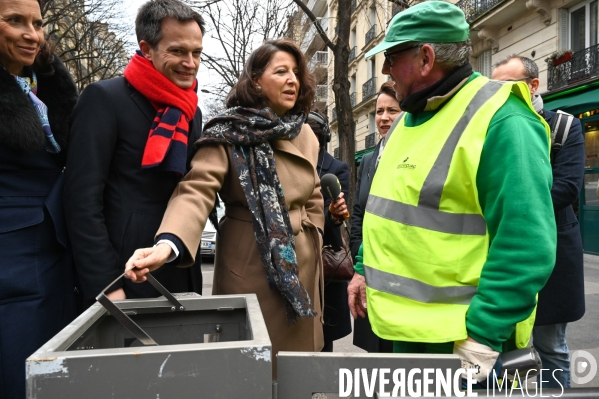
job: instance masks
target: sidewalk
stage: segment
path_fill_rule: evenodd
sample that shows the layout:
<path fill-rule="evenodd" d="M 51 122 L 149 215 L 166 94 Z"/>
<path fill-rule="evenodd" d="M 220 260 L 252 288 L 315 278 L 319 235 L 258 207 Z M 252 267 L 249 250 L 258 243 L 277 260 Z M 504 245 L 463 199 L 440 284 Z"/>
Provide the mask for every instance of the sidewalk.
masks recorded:
<path fill-rule="evenodd" d="M 578 350 L 583 350 L 594 356 L 595 364 L 595 370 L 598 370 L 597 364 L 599 363 L 599 256 L 584 254 L 584 260 L 586 311 L 584 317 L 580 320 L 569 324 L 567 329 L 568 345 L 570 350 L 571 358 L 573 353 Z M 571 371 L 574 377 L 577 372 L 579 377 L 587 376 L 592 365 L 592 361 L 587 362 L 582 358 L 580 358 L 571 365 Z M 573 380 L 572 387 L 599 387 L 599 372 L 597 372 L 594 378 L 589 382 L 583 385 L 576 384 Z M 586 370 L 583 371 L 586 362 L 587 365 Z"/>

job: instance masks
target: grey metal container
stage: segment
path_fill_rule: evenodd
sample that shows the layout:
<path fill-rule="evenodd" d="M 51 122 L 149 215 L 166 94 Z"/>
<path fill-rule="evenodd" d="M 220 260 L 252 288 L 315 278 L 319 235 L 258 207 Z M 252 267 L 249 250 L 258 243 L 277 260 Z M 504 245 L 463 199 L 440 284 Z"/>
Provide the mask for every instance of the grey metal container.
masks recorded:
<path fill-rule="evenodd" d="M 114 303 L 127 314 L 157 342 L 159 346 L 144 346 L 98 303 L 94 305 L 27 359 L 26 364 L 28 398 L 42 399 L 171 398 L 183 399 L 188 398 L 270 398 L 272 394 L 272 379 L 271 344 L 257 299 L 254 294 L 229 296 L 201 297 L 194 294 L 174 294 L 186 310 L 173 313 L 171 304 L 164 298 L 118 301 Z"/>

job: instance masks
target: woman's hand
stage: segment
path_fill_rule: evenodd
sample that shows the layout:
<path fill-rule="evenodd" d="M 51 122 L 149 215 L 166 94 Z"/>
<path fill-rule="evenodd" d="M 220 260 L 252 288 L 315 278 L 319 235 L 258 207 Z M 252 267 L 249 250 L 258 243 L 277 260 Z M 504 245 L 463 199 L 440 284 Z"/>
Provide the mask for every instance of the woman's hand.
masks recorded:
<path fill-rule="evenodd" d="M 341 192 L 337 200 L 330 203 L 329 207 L 329 211 L 332 216 L 341 221 L 350 217 L 344 197 L 344 193 Z"/>
<path fill-rule="evenodd" d="M 167 260 L 171 254 L 172 250 L 168 244 L 162 243 L 153 247 L 140 249 L 136 250 L 127 262 L 125 269 L 127 270 L 125 277 L 137 283 L 145 282 L 147 278 L 145 275 L 161 267 Z"/>

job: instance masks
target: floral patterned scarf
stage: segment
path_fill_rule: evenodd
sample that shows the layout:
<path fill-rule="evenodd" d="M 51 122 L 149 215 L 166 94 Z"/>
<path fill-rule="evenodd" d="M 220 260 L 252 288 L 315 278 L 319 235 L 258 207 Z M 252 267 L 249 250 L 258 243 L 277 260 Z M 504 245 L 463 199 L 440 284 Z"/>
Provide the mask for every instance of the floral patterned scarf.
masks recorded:
<path fill-rule="evenodd" d="M 268 107 L 261 110 L 241 107 L 233 107 L 215 117 L 206 124 L 201 138 L 195 144 L 225 143 L 231 145 L 234 163 L 252 216 L 255 237 L 270 288 L 278 290 L 286 300 L 287 320 L 291 323 L 296 321 L 296 317 L 313 317 L 317 314 L 312 308 L 311 301 L 308 293 L 299 279 L 294 236 L 290 221 L 283 190 L 276 171 L 274 153 L 269 141 L 277 139 L 294 139 L 300 132 L 305 119 L 303 114 L 279 116 Z"/>

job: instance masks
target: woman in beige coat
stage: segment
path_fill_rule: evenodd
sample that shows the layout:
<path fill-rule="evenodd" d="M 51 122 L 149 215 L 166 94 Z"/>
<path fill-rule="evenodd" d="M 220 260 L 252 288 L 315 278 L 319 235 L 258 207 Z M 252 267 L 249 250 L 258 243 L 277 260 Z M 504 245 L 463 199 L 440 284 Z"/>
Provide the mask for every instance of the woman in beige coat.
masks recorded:
<path fill-rule="evenodd" d="M 278 351 L 319 351 L 323 346 L 322 323 L 322 271 L 320 251 L 324 223 L 323 204 L 319 179 L 316 173 L 318 142 L 313 132 L 303 122 L 313 100 L 314 90 L 313 77 L 308 73 L 304 56 L 294 43 L 286 40 L 268 41 L 252 53 L 240 79 L 227 98 L 227 111 L 207 123 L 188 175 L 180 182 L 172 196 L 157 235 L 157 242 L 168 240 L 154 247 L 137 250 L 127 264 L 127 268 L 135 268 L 126 275 L 134 281 L 145 281 L 145 274 L 156 269 L 177 254 L 178 266 L 184 267 L 193 264 L 204 226 L 218 192 L 227 210 L 219 225 L 220 234 L 217 238 L 213 295 L 253 293 L 257 295 L 273 347 L 273 364 Z"/>

